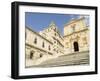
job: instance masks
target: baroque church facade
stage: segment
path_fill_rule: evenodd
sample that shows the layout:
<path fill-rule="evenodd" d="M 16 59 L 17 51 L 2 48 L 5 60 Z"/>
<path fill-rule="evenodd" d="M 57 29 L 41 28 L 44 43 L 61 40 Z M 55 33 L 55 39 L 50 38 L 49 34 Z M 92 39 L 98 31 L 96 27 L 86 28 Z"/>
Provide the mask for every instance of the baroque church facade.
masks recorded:
<path fill-rule="evenodd" d="M 26 42 L 25 40 L 25 49 L 26 47 L 25 51 L 26 57 L 25 56 L 26 62 L 26 67 L 29 66 L 40 64 L 40 63 L 49 59 L 56 58 L 62 55 L 65 55 L 79 52 L 88 51 L 89 51 L 89 26 L 88 28 L 85 22 L 85 19 L 83 18 L 79 18 L 81 19 L 76 19 L 72 20 L 68 23 L 64 25 L 64 33 L 63 37 L 60 33 L 60 32 L 54 22 L 50 22 L 52 23 L 46 28 L 42 31 L 38 32 L 36 32 L 30 28 L 28 27 L 26 27 L 25 38 Z"/>
<path fill-rule="evenodd" d="M 64 40 L 65 54 L 68 54 L 76 52 L 89 51 L 89 27 L 90 26 L 86 25 L 85 19 L 83 16 L 82 18 L 75 20 L 77 19 L 75 19 L 71 21 L 67 24 L 65 24 L 64 29 L 64 38 L 63 36 Z"/>

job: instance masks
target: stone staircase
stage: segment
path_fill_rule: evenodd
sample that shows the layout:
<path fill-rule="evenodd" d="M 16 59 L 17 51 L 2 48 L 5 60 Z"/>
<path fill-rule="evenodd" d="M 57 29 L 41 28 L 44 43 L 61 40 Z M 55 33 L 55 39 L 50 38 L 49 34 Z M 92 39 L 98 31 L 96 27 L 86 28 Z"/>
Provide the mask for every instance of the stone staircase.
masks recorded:
<path fill-rule="evenodd" d="M 89 64 L 89 52 L 78 52 L 80 53 L 75 53 L 67 55 L 63 55 L 58 57 L 54 59 L 47 60 L 38 65 L 35 66 L 38 67 L 55 67 L 58 66 L 56 67 L 61 66 L 70 66 L 68 65 L 72 66 L 70 65 L 76 65 Z"/>

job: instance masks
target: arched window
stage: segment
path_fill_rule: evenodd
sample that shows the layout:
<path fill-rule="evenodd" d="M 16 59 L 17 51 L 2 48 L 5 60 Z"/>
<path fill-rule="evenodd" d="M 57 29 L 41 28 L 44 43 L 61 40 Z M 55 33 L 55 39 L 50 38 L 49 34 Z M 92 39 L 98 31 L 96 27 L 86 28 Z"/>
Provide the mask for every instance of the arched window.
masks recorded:
<path fill-rule="evenodd" d="M 37 38 L 35 38 L 34 41 L 35 44 L 37 44 Z"/>
<path fill-rule="evenodd" d="M 43 41 L 42 45 L 43 49 L 45 47 L 45 43 Z"/>
<path fill-rule="evenodd" d="M 44 54 L 40 54 L 40 59 L 43 55 Z"/>
<path fill-rule="evenodd" d="M 30 59 L 34 58 L 33 57 L 34 51 L 31 51 L 30 54 Z"/>

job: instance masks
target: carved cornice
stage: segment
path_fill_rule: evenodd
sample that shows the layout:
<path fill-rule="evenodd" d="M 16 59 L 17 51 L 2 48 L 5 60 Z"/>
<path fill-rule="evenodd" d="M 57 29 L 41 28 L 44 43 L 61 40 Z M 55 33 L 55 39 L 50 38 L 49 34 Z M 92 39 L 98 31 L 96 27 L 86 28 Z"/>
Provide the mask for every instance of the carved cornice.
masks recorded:
<path fill-rule="evenodd" d="M 72 33 L 67 35 L 63 36 L 64 38 L 71 35 L 76 34 L 82 32 L 89 30 L 90 29 L 86 28 L 85 29 L 78 31 Z"/>
<path fill-rule="evenodd" d="M 52 54 L 51 52 L 44 50 L 35 46 L 31 45 L 27 43 L 25 43 L 25 45 L 30 47 L 33 48 L 40 50 L 44 52 Z"/>

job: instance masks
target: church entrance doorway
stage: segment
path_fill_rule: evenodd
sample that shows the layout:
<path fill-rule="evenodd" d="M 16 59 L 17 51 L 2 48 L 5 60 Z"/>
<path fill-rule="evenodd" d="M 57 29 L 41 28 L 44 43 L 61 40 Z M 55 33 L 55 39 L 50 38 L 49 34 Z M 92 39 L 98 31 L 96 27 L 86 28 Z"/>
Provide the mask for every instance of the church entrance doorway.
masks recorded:
<path fill-rule="evenodd" d="M 75 53 L 77 51 L 79 51 L 79 47 L 78 42 L 74 42 L 73 45 L 74 45 L 74 49 Z"/>

